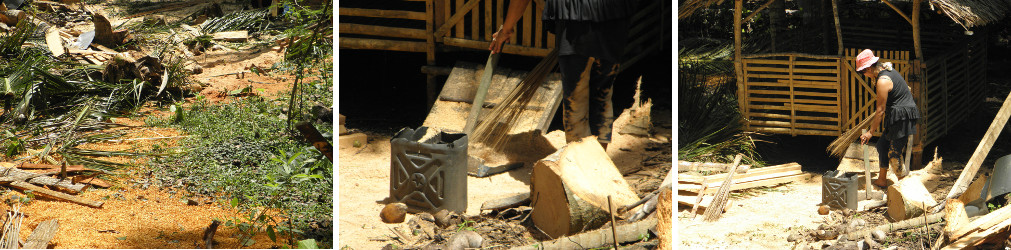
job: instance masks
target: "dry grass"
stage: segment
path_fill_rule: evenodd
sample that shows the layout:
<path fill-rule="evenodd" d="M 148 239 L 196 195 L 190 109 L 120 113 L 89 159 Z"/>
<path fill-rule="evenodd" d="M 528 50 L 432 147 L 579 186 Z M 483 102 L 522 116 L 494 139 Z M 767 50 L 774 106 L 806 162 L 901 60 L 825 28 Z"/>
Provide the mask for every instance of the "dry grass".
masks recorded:
<path fill-rule="evenodd" d="M 831 156 L 836 157 L 841 157 L 846 151 L 850 144 L 860 136 L 863 128 L 866 128 L 876 115 L 876 113 L 872 113 L 871 115 L 866 118 L 860 123 L 856 126 L 848 130 L 833 141 L 830 144 L 827 149 Z"/>

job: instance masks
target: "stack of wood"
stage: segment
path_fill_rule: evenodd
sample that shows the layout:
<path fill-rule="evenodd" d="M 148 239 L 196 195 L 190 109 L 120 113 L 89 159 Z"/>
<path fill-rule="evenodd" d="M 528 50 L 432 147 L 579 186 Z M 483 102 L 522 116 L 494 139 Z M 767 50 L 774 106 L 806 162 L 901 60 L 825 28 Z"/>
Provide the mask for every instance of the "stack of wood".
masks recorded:
<path fill-rule="evenodd" d="M 737 174 L 732 177 L 730 191 L 739 190 L 757 187 L 769 186 L 809 179 L 812 175 L 801 172 L 801 165 L 793 163 L 779 165 L 747 170 L 747 165 L 737 169 Z M 678 203 L 699 208 L 699 212 L 708 208 L 714 196 L 720 188 L 728 173 L 715 174 L 702 176 L 685 173 L 679 173 L 678 180 Z M 727 164 L 713 163 L 700 163 L 679 161 L 679 169 L 691 169 L 693 165 L 697 169 L 707 169 L 711 171 L 720 167 L 727 168 Z"/>
<path fill-rule="evenodd" d="M 93 201 L 73 195 L 81 192 L 89 186 L 107 187 L 112 186 L 108 183 L 95 178 L 101 171 L 92 170 L 79 165 L 70 165 L 66 166 L 26 163 L 18 164 L 7 162 L 0 162 L 0 184 L 12 188 L 23 191 L 28 190 L 35 194 L 96 208 L 102 208 L 103 202 Z M 43 170 L 37 173 L 25 170 Z M 77 173 L 94 173 L 92 174 L 78 175 Z"/>
<path fill-rule="evenodd" d="M 362 133 L 349 133 L 345 126 L 345 116 L 339 114 L 339 149 L 352 148 L 357 147 L 361 147 L 367 144 L 367 136 Z"/>

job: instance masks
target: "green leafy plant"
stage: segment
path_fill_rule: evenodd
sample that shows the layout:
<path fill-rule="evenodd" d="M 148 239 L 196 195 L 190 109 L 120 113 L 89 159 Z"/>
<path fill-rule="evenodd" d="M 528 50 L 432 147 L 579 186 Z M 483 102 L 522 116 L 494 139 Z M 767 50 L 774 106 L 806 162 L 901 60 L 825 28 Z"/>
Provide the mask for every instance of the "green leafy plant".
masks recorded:
<path fill-rule="evenodd" d="M 457 225 L 456 233 L 457 232 L 459 232 L 463 230 L 473 231 L 477 231 L 471 226 L 470 225 L 476 222 L 471 220 L 466 220 Z"/>

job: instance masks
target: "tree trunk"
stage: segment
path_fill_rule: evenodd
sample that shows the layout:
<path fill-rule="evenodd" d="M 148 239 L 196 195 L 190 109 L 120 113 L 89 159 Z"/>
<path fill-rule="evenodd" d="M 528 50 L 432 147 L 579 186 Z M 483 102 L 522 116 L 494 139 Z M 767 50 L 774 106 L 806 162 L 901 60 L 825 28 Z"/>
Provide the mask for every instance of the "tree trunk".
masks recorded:
<path fill-rule="evenodd" d="M 921 180 L 918 176 L 910 176 L 901 180 L 897 183 L 888 187 L 887 191 L 888 213 L 893 220 L 899 221 L 918 216 L 923 214 L 925 210 L 937 204 L 930 194 L 924 186 Z"/>
<path fill-rule="evenodd" d="M 640 199 L 632 190 L 594 137 L 588 137 L 570 144 L 536 163 L 531 176 L 531 204 L 533 208 L 532 217 L 535 226 L 553 238 L 576 233 L 601 226 L 608 220 L 607 196 L 611 194 L 615 208 L 634 203 Z"/>

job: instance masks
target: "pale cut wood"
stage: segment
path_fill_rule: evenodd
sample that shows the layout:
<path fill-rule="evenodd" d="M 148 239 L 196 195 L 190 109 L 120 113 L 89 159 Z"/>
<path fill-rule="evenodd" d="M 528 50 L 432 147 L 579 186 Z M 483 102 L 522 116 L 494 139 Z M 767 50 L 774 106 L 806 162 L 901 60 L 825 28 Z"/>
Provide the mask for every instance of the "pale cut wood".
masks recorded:
<path fill-rule="evenodd" d="M 992 236 L 998 233 L 1005 232 L 1011 227 L 1011 220 L 1003 220 L 998 224 L 983 231 L 977 232 L 970 235 L 964 237 L 950 244 L 942 249 L 965 249 L 979 244 L 986 240 Z M 1003 240 L 997 239 L 1001 241 Z"/>
<path fill-rule="evenodd" d="M 1009 93 L 993 121 L 964 168 L 959 177 L 955 182 L 946 197 L 946 199 L 954 199 L 963 193 L 968 187 L 972 179 L 975 175 L 1007 122 L 1008 118 L 1011 117 L 1011 93 Z"/>
<path fill-rule="evenodd" d="M 487 201 L 482 203 L 481 210 L 498 210 L 510 208 L 522 205 L 530 202 L 530 193 L 526 192 L 499 199 Z"/>
<path fill-rule="evenodd" d="M 230 31 L 213 33 L 212 36 L 214 40 L 232 42 L 243 42 L 248 40 L 249 36 L 248 31 L 244 30 L 240 31 Z"/>
<path fill-rule="evenodd" d="M 943 229 L 946 236 L 950 239 L 959 239 L 962 235 L 956 234 L 957 229 L 968 223 L 968 217 L 965 210 L 964 203 L 957 199 L 953 199 L 946 202 L 944 219 L 946 223 Z"/>
<path fill-rule="evenodd" d="M 678 172 L 691 171 L 710 171 L 725 172 L 729 164 L 723 163 L 701 162 L 678 161 Z M 749 169 L 743 168 L 738 168 L 738 173 L 745 173 Z M 684 181 L 684 177 L 679 175 L 679 181 Z M 770 168 L 774 166 L 772 166 L 765 168 Z M 742 165 L 745 166 L 751 166 L 749 165 Z"/>
<path fill-rule="evenodd" d="M 55 57 L 58 57 L 64 54 L 66 50 L 61 40 L 58 32 L 56 28 L 50 28 L 46 33 L 45 38 L 47 45 L 48 49 L 52 52 Z"/>
<path fill-rule="evenodd" d="M 543 249 L 585 249 L 596 248 L 608 245 L 615 241 L 613 237 L 617 238 L 617 242 L 621 243 L 641 240 L 642 235 L 648 234 L 648 230 L 657 226 L 658 221 L 655 215 L 639 221 L 617 226 L 616 230 L 618 233 L 616 236 L 612 235 L 611 228 L 603 228 L 567 237 L 557 238 L 551 241 L 545 241 L 537 244 L 511 248 L 512 249 L 528 250 Z"/>
<path fill-rule="evenodd" d="M 58 230 L 59 226 L 58 219 L 52 219 L 40 223 L 28 237 L 25 241 L 23 248 L 26 249 L 44 249 L 48 248 L 48 244 L 55 236 Z"/>
<path fill-rule="evenodd" d="M 744 183 L 759 180 L 768 179 L 799 174 L 802 173 L 798 164 L 794 166 L 787 166 L 790 168 L 778 168 L 765 170 L 765 168 L 760 169 L 734 176 L 732 184 L 740 183 Z M 722 174 L 706 176 L 704 182 L 700 176 L 693 176 L 685 174 L 679 174 L 679 183 L 686 184 L 693 184 L 706 185 L 710 187 L 718 187 L 722 185 L 722 181 L 727 177 L 727 174 Z M 742 167 L 738 167 L 738 169 L 744 168 L 743 165 Z M 739 170 L 738 172 L 743 172 Z"/>
<path fill-rule="evenodd" d="M 887 191 L 888 209 L 888 216 L 894 220 L 899 221 L 922 215 L 929 210 L 929 208 L 937 204 L 930 194 L 924 186 L 922 180 L 917 176 L 908 176 L 896 183 L 888 187 Z"/>
<path fill-rule="evenodd" d="M 794 162 L 780 165 L 763 167 L 763 168 L 750 169 L 751 165 L 742 165 L 737 168 L 737 173 L 741 173 L 741 175 L 736 175 L 734 179 L 740 179 L 771 174 L 802 170 L 799 164 Z M 687 183 L 701 184 L 703 179 L 711 180 L 704 183 L 712 184 L 715 183 L 720 183 L 727 175 L 726 173 L 703 176 L 702 177 L 686 174 L 679 174 L 678 182 Z M 714 163 L 703 163 L 702 166 L 708 168 L 714 169 L 722 167 L 721 171 L 726 172 L 730 164 Z M 696 165 L 692 162 L 685 162 L 684 165 Z M 679 169 L 682 164 L 679 160 Z"/>
<path fill-rule="evenodd" d="M 734 184 L 732 186 L 731 191 L 758 187 L 769 186 L 792 182 L 797 181 L 806 180 L 811 178 L 811 174 L 807 173 L 803 173 L 801 174 L 793 175 L 770 179 L 754 181 L 750 182 Z M 678 184 L 678 190 L 682 190 L 695 192 L 699 192 L 701 186 L 697 185 L 682 185 Z M 715 188 L 711 188 L 701 193 L 709 194 L 713 194 L 717 191 Z M 682 188 L 682 186 L 689 186 L 689 188 Z"/>
<path fill-rule="evenodd" d="M 865 143 L 861 148 L 863 149 L 864 163 L 864 174 L 865 184 L 864 188 L 869 192 L 865 192 L 864 200 L 869 200 L 871 192 L 868 190 L 872 190 L 873 188 L 870 171 L 871 168 L 869 152 L 868 146 Z M 833 6 L 833 10 L 836 11 L 835 6 L 835 0 L 832 0 Z M 867 131 L 867 129 L 862 129 L 862 133 L 865 134 Z M 836 23 L 838 26 L 838 19 L 836 19 Z"/>
<path fill-rule="evenodd" d="M 963 194 L 961 194 L 958 198 L 963 204 L 970 203 L 979 199 L 981 199 L 982 192 L 989 175 L 983 174 L 972 183 Z"/>
<path fill-rule="evenodd" d="M 611 195 L 614 206 L 621 207 L 637 202 L 639 198 L 623 178 L 594 136 L 590 136 L 578 141 L 571 142 L 563 148 L 536 163 L 531 175 L 531 205 L 533 209 L 531 217 L 535 225 L 550 237 L 558 237 L 579 232 L 587 228 L 597 228 L 606 221 L 607 211 L 607 196 Z"/>
<path fill-rule="evenodd" d="M 956 236 L 963 236 L 986 230 L 993 227 L 1001 222 L 1011 220 L 1011 210 L 1006 207 L 1003 207 L 981 217 L 971 221 L 955 229 L 953 235 Z M 959 237 L 952 237 L 949 241 L 957 241 Z M 979 210 L 984 210 L 987 208 L 982 208 Z"/>

